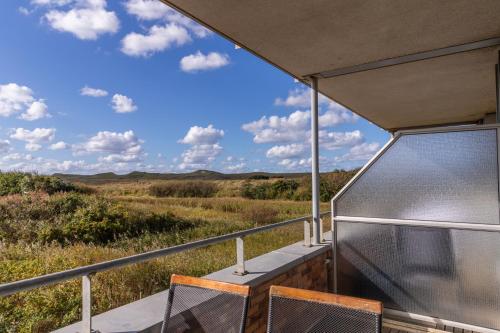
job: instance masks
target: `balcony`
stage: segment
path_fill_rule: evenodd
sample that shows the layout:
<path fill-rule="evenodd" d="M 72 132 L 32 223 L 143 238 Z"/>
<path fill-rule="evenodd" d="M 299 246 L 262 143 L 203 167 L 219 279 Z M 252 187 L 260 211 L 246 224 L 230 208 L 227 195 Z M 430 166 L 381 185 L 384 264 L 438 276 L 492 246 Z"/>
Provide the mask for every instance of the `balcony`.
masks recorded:
<path fill-rule="evenodd" d="M 61 333 L 88 332 L 91 328 L 103 332 L 156 332 L 160 328 L 166 304 L 166 291 L 142 299 L 94 317 L 91 313 L 91 277 L 93 273 L 230 240 L 236 240 L 236 265 L 208 275 L 207 279 L 251 285 L 247 332 L 264 332 L 266 328 L 268 295 L 271 284 L 331 292 L 383 301 L 385 332 L 498 332 L 500 303 L 498 293 L 500 282 L 500 232 L 498 208 L 498 133 L 500 125 L 475 125 L 399 132 L 332 200 L 332 212 L 322 213 L 319 228 L 320 243 L 315 244 L 311 232 L 311 216 L 291 220 L 84 267 L 0 286 L 0 296 L 76 278 L 82 277 L 82 322 L 57 330 Z M 304 223 L 304 240 L 246 261 L 244 237 L 297 223 Z"/>

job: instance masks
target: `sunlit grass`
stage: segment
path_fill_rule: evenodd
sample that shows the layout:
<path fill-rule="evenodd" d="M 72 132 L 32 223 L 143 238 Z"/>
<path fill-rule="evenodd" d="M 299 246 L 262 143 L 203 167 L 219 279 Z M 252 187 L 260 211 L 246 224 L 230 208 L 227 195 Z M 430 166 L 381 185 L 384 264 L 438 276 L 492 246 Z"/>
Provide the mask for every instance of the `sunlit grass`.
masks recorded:
<path fill-rule="evenodd" d="M 149 196 L 146 191 L 147 183 L 98 186 L 98 192 L 120 202 L 126 208 L 136 212 L 169 213 L 195 223 L 195 228 L 169 233 L 147 233 L 131 238 L 122 238 L 104 245 L 78 243 L 65 246 L 57 244 L 0 244 L 0 283 L 14 281 L 139 253 L 267 224 L 310 214 L 310 203 L 293 201 L 269 201 L 251 200 L 234 197 L 190 198 L 157 198 Z M 235 264 L 235 242 L 233 240 L 219 244 L 96 274 L 93 278 L 93 313 L 97 314 L 163 290 L 168 287 L 169 277 L 173 273 L 201 276 Z M 81 299 L 80 290 L 81 286 L 79 279 L 60 284 L 31 291 L 0 299 L 0 332 L 46 332 L 79 320 Z M 303 223 L 292 225 L 246 237 L 245 242 L 246 258 L 251 258 L 303 239 Z M 322 205 L 323 211 L 328 209 L 328 203 Z M 231 186 L 225 185 L 229 194 Z M 325 231 L 330 223 L 325 222 Z"/>

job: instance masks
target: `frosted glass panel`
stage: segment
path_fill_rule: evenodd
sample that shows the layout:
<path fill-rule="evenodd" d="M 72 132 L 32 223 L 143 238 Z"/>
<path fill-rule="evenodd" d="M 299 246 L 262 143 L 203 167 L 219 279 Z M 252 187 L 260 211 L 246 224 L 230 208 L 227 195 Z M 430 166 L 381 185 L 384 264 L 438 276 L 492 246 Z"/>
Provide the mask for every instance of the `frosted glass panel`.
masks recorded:
<path fill-rule="evenodd" d="M 336 216 L 349 216 L 445 221 L 499 224 L 497 146 L 496 129 L 471 131 L 402 135 L 338 200 L 336 206 Z"/>
<path fill-rule="evenodd" d="M 500 232 L 495 232 L 370 224 L 353 222 L 337 222 L 338 292 L 342 294 L 384 301 L 384 307 L 401 311 L 415 313 L 500 330 Z"/>

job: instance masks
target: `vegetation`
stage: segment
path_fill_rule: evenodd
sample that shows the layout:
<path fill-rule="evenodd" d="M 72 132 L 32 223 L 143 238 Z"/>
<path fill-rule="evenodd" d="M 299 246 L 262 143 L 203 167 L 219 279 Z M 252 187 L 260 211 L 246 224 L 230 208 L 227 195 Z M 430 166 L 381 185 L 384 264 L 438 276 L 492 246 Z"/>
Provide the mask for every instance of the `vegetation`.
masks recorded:
<path fill-rule="evenodd" d="M 27 173 L 17 172 L 4 173 L 0 172 L 0 196 L 3 196 L 13 194 L 24 194 L 28 192 L 33 192 L 38 191 L 50 194 L 61 192 L 84 191 L 84 189 L 80 188 L 57 177 L 45 176 Z"/>
<path fill-rule="evenodd" d="M 311 181 L 310 177 L 302 177 L 299 181 L 292 179 L 281 180 L 256 184 L 249 181 L 245 182 L 241 188 L 241 196 L 248 199 L 269 200 L 281 199 L 284 200 L 310 201 L 312 197 L 311 186 Z M 320 180 L 320 201 L 327 202 L 353 177 L 357 170 L 349 171 L 339 170 L 329 174 L 321 175 Z"/>
<path fill-rule="evenodd" d="M 158 197 L 200 197 L 204 198 L 209 197 L 213 197 L 217 191 L 217 187 L 214 183 L 205 181 L 170 181 L 172 182 L 157 184 L 150 186 L 149 191 L 150 195 Z"/>
<path fill-rule="evenodd" d="M 308 178 L 271 178 L 219 180 L 191 180 L 183 182 L 176 180 L 135 180 L 94 185 L 82 191 L 82 186 L 52 177 L 14 173 L 0 175 L 0 187 L 3 191 L 0 200 L 0 284 L 166 247 L 310 214 Z M 234 240 L 220 244 L 93 275 L 93 313 L 97 314 L 165 289 L 172 273 L 201 276 L 234 264 L 235 258 Z M 77 321 L 80 317 L 80 281 L 76 279 L 62 284 L 21 293 L 0 299 L 0 332 L 45 332 Z M 245 255 L 250 258 L 284 246 L 303 237 L 303 224 L 295 224 L 268 232 L 247 237 Z M 338 172 L 322 176 L 322 192 L 327 200 L 353 173 Z M 34 183 L 65 184 L 60 186 L 19 186 L 25 178 Z M 248 196 L 242 197 L 245 186 L 248 190 Z M 328 209 L 328 204 L 322 204 L 322 210 Z"/>

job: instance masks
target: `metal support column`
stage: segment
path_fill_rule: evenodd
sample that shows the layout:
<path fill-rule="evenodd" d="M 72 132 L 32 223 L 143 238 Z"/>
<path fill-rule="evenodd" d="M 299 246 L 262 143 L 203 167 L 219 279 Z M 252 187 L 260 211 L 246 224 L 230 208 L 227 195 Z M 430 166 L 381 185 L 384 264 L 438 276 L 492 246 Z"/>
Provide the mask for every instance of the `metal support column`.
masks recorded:
<path fill-rule="evenodd" d="M 499 123 L 500 123 L 500 86 L 499 82 L 500 76 L 499 72 L 500 70 L 500 52 L 499 50 L 498 62 L 495 66 L 495 70 L 496 88 L 496 122 Z"/>
<path fill-rule="evenodd" d="M 318 79 L 315 77 L 311 77 L 311 135 L 312 167 L 312 211 L 313 221 L 312 219 L 313 227 L 313 244 L 315 245 L 320 244 L 321 240 L 320 231 L 320 216 L 319 193 L 319 138 L 318 140 L 319 132 L 319 127 L 318 122 L 319 122 L 318 99 Z"/>

